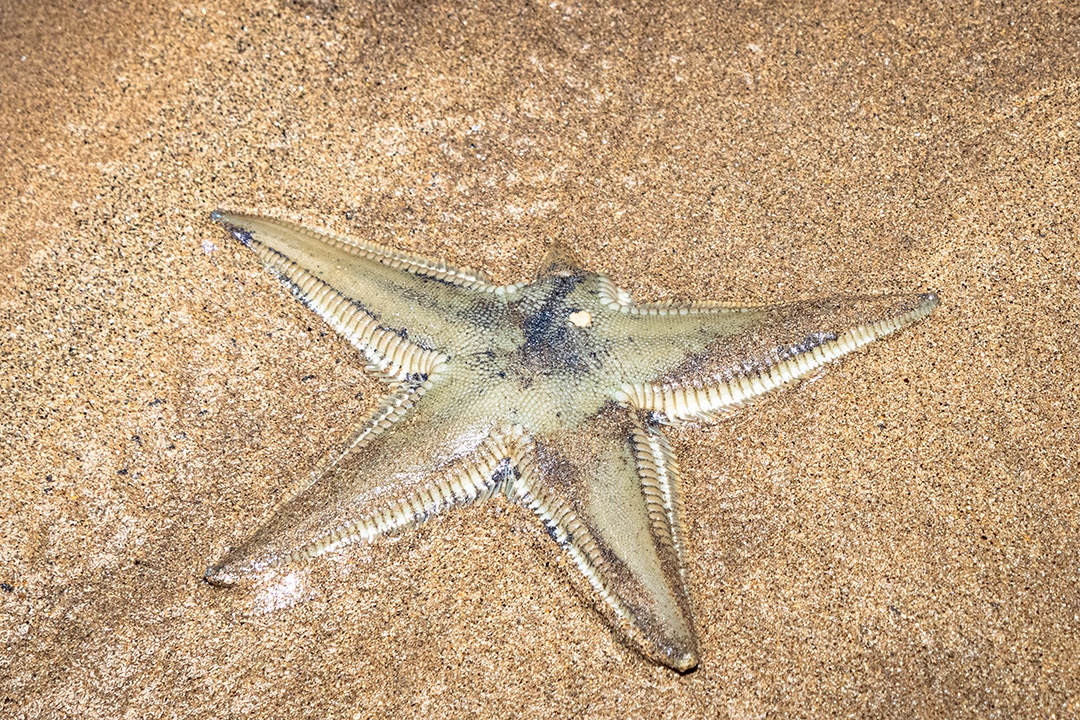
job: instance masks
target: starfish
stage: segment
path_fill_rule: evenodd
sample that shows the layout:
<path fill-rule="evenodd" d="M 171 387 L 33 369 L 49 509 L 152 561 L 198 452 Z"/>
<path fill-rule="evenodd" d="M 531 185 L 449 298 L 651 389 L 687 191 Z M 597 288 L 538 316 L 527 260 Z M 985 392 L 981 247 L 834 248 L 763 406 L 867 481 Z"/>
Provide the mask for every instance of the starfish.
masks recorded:
<path fill-rule="evenodd" d="M 583 269 L 569 251 L 557 247 L 549 251 L 532 282 L 498 286 L 480 272 L 280 220 L 219 210 L 211 214 L 291 288 L 295 295 L 349 341 L 390 388 L 376 412 L 359 422 L 353 435 L 321 463 L 295 495 L 283 503 L 249 541 L 231 551 L 205 575 L 212 584 L 230 585 L 247 576 L 287 566 L 415 525 L 447 510 L 500 494 L 533 512 L 588 582 L 581 584 L 616 632 L 651 660 L 685 673 L 699 663 L 698 641 L 685 572 L 679 472 L 664 426 L 716 421 L 747 402 L 813 373 L 822 365 L 924 318 L 939 304 L 936 294 L 842 297 L 773 305 L 637 303 L 606 276 Z"/>

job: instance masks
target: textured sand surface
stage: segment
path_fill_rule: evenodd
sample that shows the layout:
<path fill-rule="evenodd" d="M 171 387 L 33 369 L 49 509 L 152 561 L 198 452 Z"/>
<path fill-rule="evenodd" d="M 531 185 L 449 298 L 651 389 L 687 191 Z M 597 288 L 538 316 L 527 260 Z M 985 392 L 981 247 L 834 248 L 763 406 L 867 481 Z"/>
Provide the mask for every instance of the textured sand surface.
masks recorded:
<path fill-rule="evenodd" d="M 62 3 L 0 0 L 0 715 L 16 718 L 571 717 L 1080 717 L 1080 493 L 1077 476 L 1080 290 L 1080 18 L 1074 6 L 807 4 L 617 4 L 405 2 Z M 688 572 L 703 645 L 701 669 L 685 677 L 649 663 L 619 643 L 568 581 L 566 561 L 530 514 L 499 500 L 446 516 L 406 535 L 355 548 L 289 577 L 229 590 L 207 586 L 201 573 L 227 546 L 238 543 L 379 396 L 360 359 L 207 218 L 218 205 L 284 216 L 484 269 L 502 283 L 529 276 L 553 237 L 642 298 L 780 300 L 828 294 L 937 289 L 944 303 L 926 322 L 714 427 L 671 433 L 683 468 Z"/>

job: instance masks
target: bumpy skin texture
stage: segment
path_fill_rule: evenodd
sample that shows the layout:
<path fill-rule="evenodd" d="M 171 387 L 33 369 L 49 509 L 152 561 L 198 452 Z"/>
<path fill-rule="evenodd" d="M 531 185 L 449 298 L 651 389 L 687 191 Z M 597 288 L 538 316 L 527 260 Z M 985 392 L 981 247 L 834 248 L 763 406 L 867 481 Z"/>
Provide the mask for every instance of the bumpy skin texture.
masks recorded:
<path fill-rule="evenodd" d="M 288 284 L 299 298 L 353 344 L 391 387 L 380 409 L 320 465 L 308 484 L 244 545 L 229 552 L 206 576 L 214 584 L 231 584 L 244 576 L 313 558 L 347 544 L 403 529 L 450 508 L 501 492 L 535 512 L 593 587 L 598 607 L 621 634 L 649 658 L 682 672 L 698 665 L 698 649 L 689 594 L 683 574 L 678 471 L 662 425 L 715 420 L 738 405 L 811 373 L 823 364 L 925 317 L 938 303 L 934 294 L 829 299 L 772 306 L 636 304 L 605 276 L 586 271 L 564 250 L 551 251 L 532 283 L 495 287 L 482 273 L 264 217 L 217 211 L 212 215 Z"/>

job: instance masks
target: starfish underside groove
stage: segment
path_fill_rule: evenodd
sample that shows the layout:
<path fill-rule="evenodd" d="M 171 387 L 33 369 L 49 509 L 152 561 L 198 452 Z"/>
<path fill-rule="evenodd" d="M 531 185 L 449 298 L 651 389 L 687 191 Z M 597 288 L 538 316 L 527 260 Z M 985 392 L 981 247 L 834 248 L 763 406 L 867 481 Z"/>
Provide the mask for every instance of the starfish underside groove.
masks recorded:
<path fill-rule="evenodd" d="M 381 404 L 244 545 L 232 550 L 206 576 L 214 584 L 232 584 L 242 577 L 312 559 L 353 542 L 372 539 L 417 524 L 448 509 L 500 493 L 534 512 L 587 580 L 599 610 L 629 643 L 653 660 L 684 672 L 698 665 L 698 644 L 684 570 L 678 468 L 662 427 L 687 422 L 708 423 L 755 398 L 811 374 L 822 365 L 926 317 L 939 302 L 933 293 L 894 296 L 837 297 L 778 305 L 636 303 L 604 275 L 586 271 L 565 250 L 551 250 L 531 283 L 496 286 L 484 274 L 366 242 L 264 217 L 219 211 L 212 215 L 292 288 L 297 297 L 345 337 L 390 388 Z"/>

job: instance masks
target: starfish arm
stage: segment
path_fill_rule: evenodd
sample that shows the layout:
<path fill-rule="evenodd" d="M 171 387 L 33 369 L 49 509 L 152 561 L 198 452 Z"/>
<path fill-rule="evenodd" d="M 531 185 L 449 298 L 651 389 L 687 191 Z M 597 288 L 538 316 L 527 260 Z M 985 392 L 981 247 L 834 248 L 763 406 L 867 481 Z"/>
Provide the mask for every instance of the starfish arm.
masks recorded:
<path fill-rule="evenodd" d="M 717 305 L 665 307 L 663 312 L 625 315 L 639 352 L 636 377 L 620 386 L 617 398 L 637 408 L 655 412 L 668 422 L 711 421 L 738 406 L 810 374 L 822 366 L 873 341 L 903 329 L 926 317 L 939 303 L 935 293 L 853 297 L 840 296 L 782 305 L 747 307 Z"/>
<path fill-rule="evenodd" d="M 479 272 L 396 251 L 377 244 L 308 228 L 291 222 L 219 210 L 211 214 L 285 282 L 301 300 L 365 354 L 370 369 L 387 377 L 399 379 L 428 372 L 432 364 L 442 359 L 434 349 L 467 340 L 473 327 L 463 318 L 469 314 L 490 315 L 503 297 L 514 293 L 519 286 L 495 287 Z"/>
<path fill-rule="evenodd" d="M 438 397 L 419 399 L 439 381 L 437 375 L 420 385 L 401 387 L 387 395 L 380 409 L 366 419 L 354 436 L 325 459 L 300 491 L 280 505 L 250 540 L 232 550 L 205 575 L 214 584 L 230 585 L 242 577 L 312 559 L 353 542 L 366 541 L 419 523 L 451 507 L 487 497 L 500 488 L 509 455 L 506 438 L 484 426 L 456 421 Z M 443 388 L 435 388 L 429 395 L 438 395 Z"/>
<path fill-rule="evenodd" d="M 584 427 L 553 436 L 537 437 L 515 456 L 518 477 L 506 487 L 507 496 L 535 511 L 586 578 L 596 595 L 598 608 L 646 657 L 683 672 L 694 668 L 698 661 L 697 639 L 680 554 L 681 537 L 676 469 L 670 449 L 659 428 L 615 404 L 608 404 Z"/>

